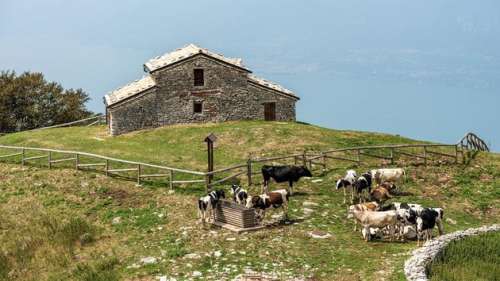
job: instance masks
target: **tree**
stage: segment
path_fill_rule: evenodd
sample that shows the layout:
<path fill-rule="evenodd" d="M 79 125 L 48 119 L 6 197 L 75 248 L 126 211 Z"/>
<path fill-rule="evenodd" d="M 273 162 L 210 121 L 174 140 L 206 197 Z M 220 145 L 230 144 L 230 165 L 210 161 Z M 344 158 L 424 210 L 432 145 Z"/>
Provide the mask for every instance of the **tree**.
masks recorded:
<path fill-rule="evenodd" d="M 46 81 L 42 73 L 34 73 L 26 72 L 18 76 L 14 71 L 2 71 L 0 74 L 0 132 L 6 133 L 27 130 L 74 121 L 90 116 L 93 113 L 87 110 L 85 104 L 91 98 L 81 89 L 69 89 L 65 90 L 59 83 Z"/>

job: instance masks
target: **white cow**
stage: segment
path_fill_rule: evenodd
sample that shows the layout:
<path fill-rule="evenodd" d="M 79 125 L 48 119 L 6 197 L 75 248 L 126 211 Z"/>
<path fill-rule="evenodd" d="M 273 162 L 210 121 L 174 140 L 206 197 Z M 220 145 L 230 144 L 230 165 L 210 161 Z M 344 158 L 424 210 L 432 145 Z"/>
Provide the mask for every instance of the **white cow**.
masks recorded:
<path fill-rule="evenodd" d="M 356 219 L 363 227 L 362 234 L 365 241 L 370 241 L 370 228 L 387 228 L 391 242 L 394 237 L 396 226 L 400 225 L 399 216 L 397 211 L 382 211 L 378 212 L 368 211 L 357 211 L 355 210 L 351 212 Z"/>
<path fill-rule="evenodd" d="M 370 171 L 372 177 L 377 184 L 381 184 L 381 183 L 386 181 L 394 183 L 399 182 L 402 178 L 406 176 L 404 169 L 400 168 L 383 168 L 379 169 L 374 169 Z"/>

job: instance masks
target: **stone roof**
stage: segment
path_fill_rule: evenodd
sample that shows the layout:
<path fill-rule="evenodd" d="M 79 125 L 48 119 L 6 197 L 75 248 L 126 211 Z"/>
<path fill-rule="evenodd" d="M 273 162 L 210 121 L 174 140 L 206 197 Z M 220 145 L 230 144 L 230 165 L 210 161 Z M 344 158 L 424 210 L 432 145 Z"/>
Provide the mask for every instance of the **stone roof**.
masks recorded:
<path fill-rule="evenodd" d="M 152 77 L 148 75 L 138 80 L 136 80 L 120 88 L 108 93 L 105 97 L 106 105 L 109 106 L 114 104 L 127 98 L 149 89 L 155 86 L 156 84 Z"/>
<path fill-rule="evenodd" d="M 242 58 L 228 58 L 220 54 L 215 53 L 203 48 L 197 46 L 193 44 L 188 45 L 183 47 L 172 52 L 154 58 L 145 63 L 144 65 L 147 69 L 150 72 L 154 71 L 195 55 L 201 53 L 235 66 L 247 70 L 242 63 Z"/>
<path fill-rule="evenodd" d="M 274 82 L 258 77 L 252 74 L 248 75 L 249 80 L 255 83 L 268 88 L 293 96 L 297 98 L 298 98 L 293 92 Z"/>

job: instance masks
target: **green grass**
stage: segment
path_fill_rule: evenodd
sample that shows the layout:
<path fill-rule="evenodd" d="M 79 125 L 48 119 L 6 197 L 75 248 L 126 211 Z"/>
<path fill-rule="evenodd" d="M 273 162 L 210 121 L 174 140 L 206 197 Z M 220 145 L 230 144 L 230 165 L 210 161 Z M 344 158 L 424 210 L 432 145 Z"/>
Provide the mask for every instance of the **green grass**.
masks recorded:
<path fill-rule="evenodd" d="M 76 171 L 69 165 L 49 170 L 40 162 L 33 161 L 26 168 L 6 159 L 0 166 L 0 280 L 154 280 L 162 274 L 182 280 L 191 278 L 195 270 L 202 273 L 200 280 L 218 280 L 229 279 L 249 269 L 260 272 L 275 272 L 284 280 L 291 276 L 308 276 L 316 280 L 403 280 L 402 266 L 408 252 L 416 247 L 416 243 L 364 242 L 359 232 L 354 232 L 352 222 L 346 219 L 346 206 L 342 204 L 343 194 L 334 190 L 334 182 L 352 165 L 335 161 L 329 162 L 330 171 L 323 176 L 315 169 L 313 180 L 301 180 L 296 189 L 298 195 L 291 197 L 289 217 L 297 223 L 239 235 L 213 227 L 197 224 L 196 198 L 204 193 L 203 185 L 179 185 L 171 192 L 164 182 L 147 182 L 137 187 L 135 182 L 106 177 L 101 173 Z M 219 137 L 216 149 L 216 165 L 222 167 L 241 162 L 251 153 L 255 156 L 267 156 L 292 153 L 306 149 L 321 149 L 371 144 L 408 143 L 418 141 L 384 134 L 331 130 L 309 125 L 294 123 L 235 122 L 231 123 L 166 127 L 112 138 L 106 136 L 105 127 L 68 128 L 0 136 L 0 143 L 87 151 L 110 156 L 204 171 L 206 165 L 204 137 L 213 130 Z M 468 166 L 452 165 L 438 158 L 432 166 L 407 166 L 408 182 L 401 187 L 410 195 L 393 199 L 445 208 L 445 218 L 453 219 L 457 224 L 445 223 L 445 232 L 499 222 L 500 212 L 500 154 L 481 153 Z M 321 240 L 310 238 L 308 232 L 319 229 L 332 234 L 331 238 Z M 240 177 L 242 184 L 254 195 L 260 190 L 261 177 L 255 177 L 256 186 L 245 186 L 245 177 Z M 304 200 L 317 203 L 309 217 L 304 214 Z M 157 263 L 143 266 L 140 261 L 143 257 L 156 257 Z M 363 171 L 376 167 L 375 162 L 369 162 L 356 170 Z M 398 165 L 408 165 L 407 160 L 401 159 Z M 268 218 L 281 212 L 270 211 Z M 185 254 L 198 254 L 192 260 Z M 113 219 L 118 217 L 121 222 L 113 224 Z M 272 188 L 284 187 L 273 183 Z"/>
<path fill-rule="evenodd" d="M 500 280 L 500 232 L 494 232 L 480 235 L 475 237 L 471 237 L 450 243 L 431 265 L 430 272 L 431 280 L 438 281 L 464 281 L 468 280 L 487 281 Z"/>
<path fill-rule="evenodd" d="M 260 156 L 286 154 L 297 152 L 301 152 L 305 149 L 314 150 L 363 145 L 369 145 L 393 143 L 408 143 L 416 141 L 405 138 L 386 134 L 349 131 L 331 130 L 312 125 L 297 123 L 248 121 L 244 122 L 229 122 L 217 124 L 189 125 L 182 125 L 141 131 L 115 137 L 109 137 L 105 126 L 62 128 L 11 134 L 0 137 L 0 144 L 7 145 L 27 146 L 84 151 L 112 157 L 202 171 L 206 170 L 206 144 L 202 141 L 211 131 L 219 137 L 215 147 L 215 163 L 217 167 L 225 167 L 232 164 L 244 162 L 251 153 L 255 157 Z"/>

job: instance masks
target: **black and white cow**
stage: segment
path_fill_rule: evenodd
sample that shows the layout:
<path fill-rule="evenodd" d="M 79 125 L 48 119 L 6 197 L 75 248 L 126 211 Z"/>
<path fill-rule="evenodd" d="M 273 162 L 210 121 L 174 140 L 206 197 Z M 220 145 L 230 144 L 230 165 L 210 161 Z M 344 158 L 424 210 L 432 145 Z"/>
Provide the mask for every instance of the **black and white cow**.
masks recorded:
<path fill-rule="evenodd" d="M 248 197 L 246 204 L 246 208 L 252 208 L 257 209 L 258 218 L 261 222 L 264 218 L 265 214 L 265 210 L 271 207 L 276 208 L 282 207 L 284 212 L 285 220 L 287 217 L 288 205 L 289 197 L 289 193 L 286 189 L 281 189 L 256 196 L 252 196 Z"/>
<path fill-rule="evenodd" d="M 355 170 L 348 170 L 343 178 L 337 180 L 336 185 L 336 190 L 338 190 L 342 188 L 344 193 L 344 198 L 343 202 L 345 205 L 346 201 L 346 189 L 351 186 L 351 203 L 353 203 L 354 197 L 354 189 L 353 185 L 357 179 L 357 175 Z"/>
<path fill-rule="evenodd" d="M 248 197 L 248 195 L 247 191 L 240 186 L 238 185 L 233 184 L 230 191 L 233 196 L 233 201 L 239 204 L 245 204 Z"/>
<path fill-rule="evenodd" d="M 217 205 L 218 201 L 223 198 L 225 198 L 225 192 L 222 190 L 216 190 L 209 192 L 206 196 L 200 197 L 198 201 L 198 206 L 200 222 L 205 222 L 208 218 L 208 221 L 213 220 L 213 211 Z"/>
<path fill-rule="evenodd" d="M 432 238 L 432 230 L 433 230 L 440 215 L 439 212 L 433 209 L 429 208 L 424 208 L 420 214 L 418 216 L 416 221 L 417 223 L 417 230 L 418 236 L 417 234 L 418 240 L 417 245 L 420 246 L 420 240 L 421 236 L 423 236 L 422 238 L 426 241 L 427 241 Z"/>
<path fill-rule="evenodd" d="M 301 177 L 312 177 L 312 173 L 304 166 L 292 166 L 288 165 L 282 166 L 274 166 L 264 165 L 261 170 L 264 180 L 264 191 L 268 191 L 269 182 L 272 177 L 277 183 L 288 182 L 289 184 L 289 191 L 290 195 L 293 195 L 293 183 L 298 181 Z"/>
<path fill-rule="evenodd" d="M 383 210 L 406 210 L 404 217 L 407 225 L 411 225 L 416 228 L 418 244 L 420 244 L 420 239 L 423 238 L 426 240 L 432 238 L 432 231 L 435 225 L 439 226 L 438 227 L 439 235 L 444 234 L 443 222 L 444 210 L 441 208 L 423 208 L 420 204 L 402 203 L 395 202 L 381 208 Z"/>
<path fill-rule="evenodd" d="M 372 178 L 371 174 L 367 173 L 363 173 L 359 178 L 358 177 L 354 183 L 354 190 L 359 200 L 359 204 L 361 201 L 365 202 L 364 196 L 362 196 L 363 191 L 366 190 L 368 195 L 371 193 L 372 182 Z"/>

